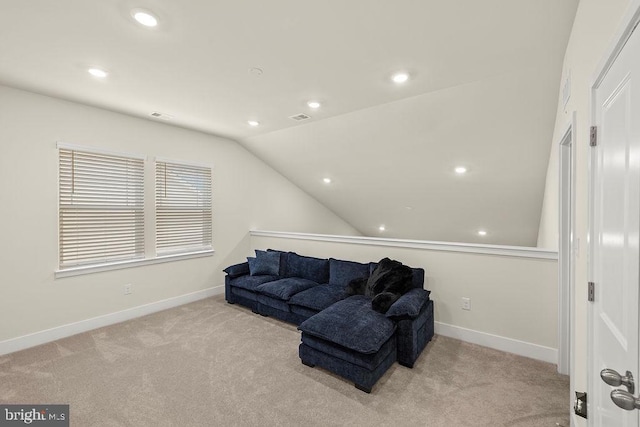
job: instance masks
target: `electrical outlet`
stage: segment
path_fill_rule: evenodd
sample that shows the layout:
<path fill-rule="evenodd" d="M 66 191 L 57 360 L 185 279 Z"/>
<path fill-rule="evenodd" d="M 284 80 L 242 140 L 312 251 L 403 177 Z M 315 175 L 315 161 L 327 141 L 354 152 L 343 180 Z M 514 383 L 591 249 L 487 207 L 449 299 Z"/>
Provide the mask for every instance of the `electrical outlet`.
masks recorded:
<path fill-rule="evenodd" d="M 127 284 L 125 285 L 124 286 L 124 295 L 128 295 L 132 293 L 132 286 L 131 284 Z"/>
<path fill-rule="evenodd" d="M 463 310 L 471 310 L 470 299 L 470 298 L 463 297 L 461 301 L 461 306 Z"/>

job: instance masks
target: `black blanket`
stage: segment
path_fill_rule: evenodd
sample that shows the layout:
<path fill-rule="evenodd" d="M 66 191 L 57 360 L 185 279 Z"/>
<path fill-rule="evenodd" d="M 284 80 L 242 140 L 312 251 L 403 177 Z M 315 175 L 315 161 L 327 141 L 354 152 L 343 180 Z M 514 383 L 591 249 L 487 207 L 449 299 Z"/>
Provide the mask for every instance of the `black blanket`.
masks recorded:
<path fill-rule="evenodd" d="M 410 267 L 404 265 L 398 261 L 387 258 L 380 260 L 377 266 L 368 279 L 356 279 L 350 282 L 347 287 L 347 293 L 350 295 L 365 295 L 373 298 L 372 303 L 372 308 L 381 313 L 385 313 L 398 298 L 412 289 L 412 271 Z"/>

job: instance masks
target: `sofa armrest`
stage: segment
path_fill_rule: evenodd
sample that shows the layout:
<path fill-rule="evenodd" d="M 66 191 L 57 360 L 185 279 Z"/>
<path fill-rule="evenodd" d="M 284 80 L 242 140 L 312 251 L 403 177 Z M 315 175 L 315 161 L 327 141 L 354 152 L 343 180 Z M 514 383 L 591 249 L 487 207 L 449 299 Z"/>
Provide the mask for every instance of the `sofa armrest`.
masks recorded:
<path fill-rule="evenodd" d="M 229 278 L 233 278 L 242 276 L 250 273 L 248 261 L 243 263 L 241 263 L 230 266 L 224 269 L 223 272 L 225 272 Z"/>
<path fill-rule="evenodd" d="M 428 300 L 415 319 L 406 318 L 397 321 L 397 328 L 396 332 L 397 342 L 397 359 L 398 363 L 406 367 L 412 368 L 417 359 L 429 341 L 433 338 L 434 334 L 433 302 Z"/>
<path fill-rule="evenodd" d="M 424 289 L 414 288 L 399 298 L 389 309 L 386 313 L 386 317 L 394 319 L 415 319 L 420 313 L 423 307 L 429 300 L 430 291 Z"/>

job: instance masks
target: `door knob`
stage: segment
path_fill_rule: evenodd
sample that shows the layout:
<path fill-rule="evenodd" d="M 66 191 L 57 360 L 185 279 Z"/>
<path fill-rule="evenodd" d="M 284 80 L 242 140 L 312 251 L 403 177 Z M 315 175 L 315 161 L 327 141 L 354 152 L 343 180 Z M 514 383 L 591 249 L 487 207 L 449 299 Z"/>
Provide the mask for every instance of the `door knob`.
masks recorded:
<path fill-rule="evenodd" d="M 623 385 L 627 387 L 627 390 L 632 396 L 635 392 L 635 386 L 633 377 L 631 371 L 626 371 L 626 375 L 623 377 L 616 371 L 612 369 L 603 369 L 600 374 L 601 377 L 604 382 L 611 386 L 617 387 Z"/>
<path fill-rule="evenodd" d="M 630 393 L 623 390 L 613 390 L 610 395 L 613 402 L 619 407 L 625 410 L 630 411 L 636 409 L 640 409 L 640 398 L 636 398 Z"/>

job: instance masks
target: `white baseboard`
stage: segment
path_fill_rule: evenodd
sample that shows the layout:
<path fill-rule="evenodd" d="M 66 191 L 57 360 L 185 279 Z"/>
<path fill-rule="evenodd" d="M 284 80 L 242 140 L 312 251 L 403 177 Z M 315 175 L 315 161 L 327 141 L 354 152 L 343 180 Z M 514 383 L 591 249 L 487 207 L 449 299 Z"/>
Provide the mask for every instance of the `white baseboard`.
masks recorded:
<path fill-rule="evenodd" d="M 550 363 L 557 364 L 558 350 L 553 348 L 543 346 L 513 339 L 478 331 L 460 327 L 440 322 L 435 322 L 434 327 L 435 333 L 441 335 L 453 338 L 491 348 Z"/>
<path fill-rule="evenodd" d="M 108 314 L 14 338 L 0 342 L 0 355 L 4 355 L 64 338 L 77 334 L 129 320 L 206 298 L 224 293 L 224 286 L 222 285 L 191 293 L 155 302 Z M 435 322 L 435 333 L 445 336 L 507 352 L 551 363 L 557 363 L 557 349 L 551 348 L 513 339 L 464 328 L 440 322 Z"/>
<path fill-rule="evenodd" d="M 4 355 L 64 338 L 84 332 L 136 318 L 196 301 L 216 295 L 224 293 L 224 285 L 221 285 L 195 292 L 159 301 L 104 315 L 60 326 L 0 342 L 0 355 Z"/>

